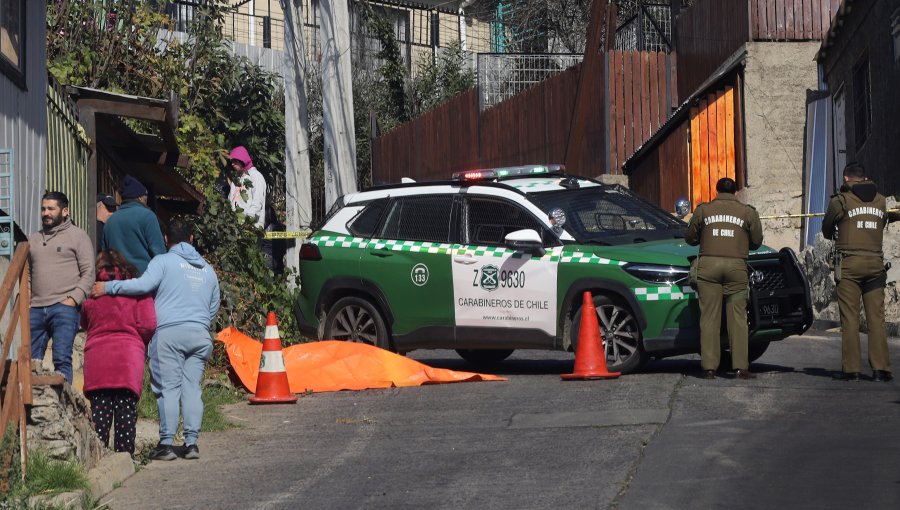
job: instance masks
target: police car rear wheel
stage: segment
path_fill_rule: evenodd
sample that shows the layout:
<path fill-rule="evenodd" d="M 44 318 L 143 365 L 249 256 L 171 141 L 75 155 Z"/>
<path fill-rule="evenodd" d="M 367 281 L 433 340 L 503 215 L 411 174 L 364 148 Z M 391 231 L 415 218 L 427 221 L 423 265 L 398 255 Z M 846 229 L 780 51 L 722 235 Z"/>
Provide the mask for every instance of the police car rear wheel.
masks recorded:
<path fill-rule="evenodd" d="M 647 361 L 648 357 L 643 348 L 640 329 L 636 319 L 628 307 L 617 303 L 605 295 L 595 295 L 593 299 L 598 317 L 598 321 L 606 355 L 607 368 L 611 372 L 618 372 L 629 373 L 639 370 Z M 580 304 L 572 319 L 570 330 L 570 340 L 573 349 L 577 351 L 577 346 L 581 320 L 581 308 Z"/>
<path fill-rule="evenodd" d="M 511 355 L 515 351 L 512 349 L 457 349 L 456 352 L 465 360 L 475 365 L 492 365 L 501 362 Z"/>
<path fill-rule="evenodd" d="M 364 343 L 390 350 L 390 339 L 384 320 L 377 308 L 365 299 L 357 297 L 344 297 L 336 302 L 330 309 L 325 320 L 324 339 L 340 340 Z"/>

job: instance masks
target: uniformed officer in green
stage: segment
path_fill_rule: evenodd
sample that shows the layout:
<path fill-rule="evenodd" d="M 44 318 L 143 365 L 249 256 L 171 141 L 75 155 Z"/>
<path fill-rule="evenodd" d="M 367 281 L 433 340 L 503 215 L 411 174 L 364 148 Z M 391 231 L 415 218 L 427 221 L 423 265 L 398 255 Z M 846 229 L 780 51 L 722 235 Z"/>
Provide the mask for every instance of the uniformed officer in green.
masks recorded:
<path fill-rule="evenodd" d="M 835 375 L 835 379 L 860 381 L 859 305 L 862 297 L 868 328 L 868 355 L 874 381 L 886 382 L 893 379 L 886 337 L 884 313 L 884 288 L 886 284 L 886 271 L 884 265 L 882 247 L 884 229 L 888 222 L 900 219 L 896 213 L 887 214 L 885 197 L 878 193 L 875 183 L 867 179 L 864 167 L 857 163 L 849 163 L 843 171 L 843 185 L 839 193 L 832 197 L 823 221 L 822 230 L 825 237 L 836 241 L 835 277 L 842 332 L 842 371 Z"/>
<path fill-rule="evenodd" d="M 726 321 L 733 367 L 736 371 L 736 378 L 751 379 L 757 377 L 749 370 L 747 304 L 749 294 L 747 261 L 749 250 L 758 248 L 762 243 L 763 236 L 759 216 L 755 209 L 738 201 L 735 195 L 737 188 L 736 182 L 730 178 L 721 178 L 716 185 L 717 197 L 710 202 L 699 205 L 692 216 L 685 233 L 685 239 L 688 244 L 700 246 L 696 269 L 701 317 L 701 363 L 704 379 L 714 379 L 720 362 L 721 340 L 720 332 L 723 297 L 726 303 Z"/>

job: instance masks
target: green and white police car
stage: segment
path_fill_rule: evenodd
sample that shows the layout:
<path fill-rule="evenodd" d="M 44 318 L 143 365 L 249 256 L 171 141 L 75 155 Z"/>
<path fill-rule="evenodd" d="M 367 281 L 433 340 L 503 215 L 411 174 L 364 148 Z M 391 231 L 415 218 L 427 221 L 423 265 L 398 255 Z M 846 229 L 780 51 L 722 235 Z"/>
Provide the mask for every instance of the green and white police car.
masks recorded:
<path fill-rule="evenodd" d="M 345 195 L 335 204 L 321 227 L 301 247 L 301 290 L 294 310 L 302 329 L 318 338 L 360 341 L 402 353 L 417 349 L 456 349 L 463 358 L 475 362 L 499 362 L 516 349 L 553 349 L 574 351 L 577 344 L 583 291 L 592 292 L 610 371 L 636 372 L 650 358 L 699 352 L 699 310 L 696 292 L 688 283 L 689 263 L 698 251 L 683 241 L 685 223 L 621 186 L 568 175 L 560 165 L 481 170 L 456 174 L 451 181 L 396 184 Z M 751 255 L 752 304 L 749 308 L 751 360 L 760 357 L 770 343 L 807 330 L 812 320 L 808 284 L 792 250 L 762 247 Z"/>

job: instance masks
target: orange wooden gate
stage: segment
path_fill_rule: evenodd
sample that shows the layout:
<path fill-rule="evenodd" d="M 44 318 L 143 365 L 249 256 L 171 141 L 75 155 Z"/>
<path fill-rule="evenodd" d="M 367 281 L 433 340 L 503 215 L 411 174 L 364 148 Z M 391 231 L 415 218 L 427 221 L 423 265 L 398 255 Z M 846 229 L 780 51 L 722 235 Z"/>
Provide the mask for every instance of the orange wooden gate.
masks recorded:
<path fill-rule="evenodd" d="M 698 105 L 690 110 L 691 122 L 690 131 L 691 191 L 692 205 L 695 207 L 714 198 L 716 194 L 715 187 L 718 180 L 725 177 L 736 179 L 736 142 L 735 131 L 741 127 L 736 123 L 735 106 L 735 88 L 730 86 L 719 91 L 711 93 L 699 100 Z"/>

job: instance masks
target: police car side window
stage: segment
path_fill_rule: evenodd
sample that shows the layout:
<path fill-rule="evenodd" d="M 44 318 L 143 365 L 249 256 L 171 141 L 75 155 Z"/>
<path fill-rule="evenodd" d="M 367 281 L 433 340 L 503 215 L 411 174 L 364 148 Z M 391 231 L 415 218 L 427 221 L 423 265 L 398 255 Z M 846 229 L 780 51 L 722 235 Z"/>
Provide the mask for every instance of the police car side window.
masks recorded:
<path fill-rule="evenodd" d="M 372 237 L 388 204 L 388 199 L 380 199 L 370 203 L 361 210 L 347 225 L 349 232 L 358 237 Z"/>
<path fill-rule="evenodd" d="M 420 197 L 404 197 L 395 199 L 390 204 L 380 237 L 386 239 L 390 239 L 445 243 L 450 242 L 453 196 L 449 195 L 435 195 Z"/>
<path fill-rule="evenodd" d="M 474 245 L 503 246 L 505 236 L 512 232 L 525 229 L 532 229 L 540 234 L 545 244 L 549 241 L 550 237 L 543 225 L 526 210 L 511 203 L 502 200 L 483 198 L 469 197 L 467 222 L 468 242 Z"/>

